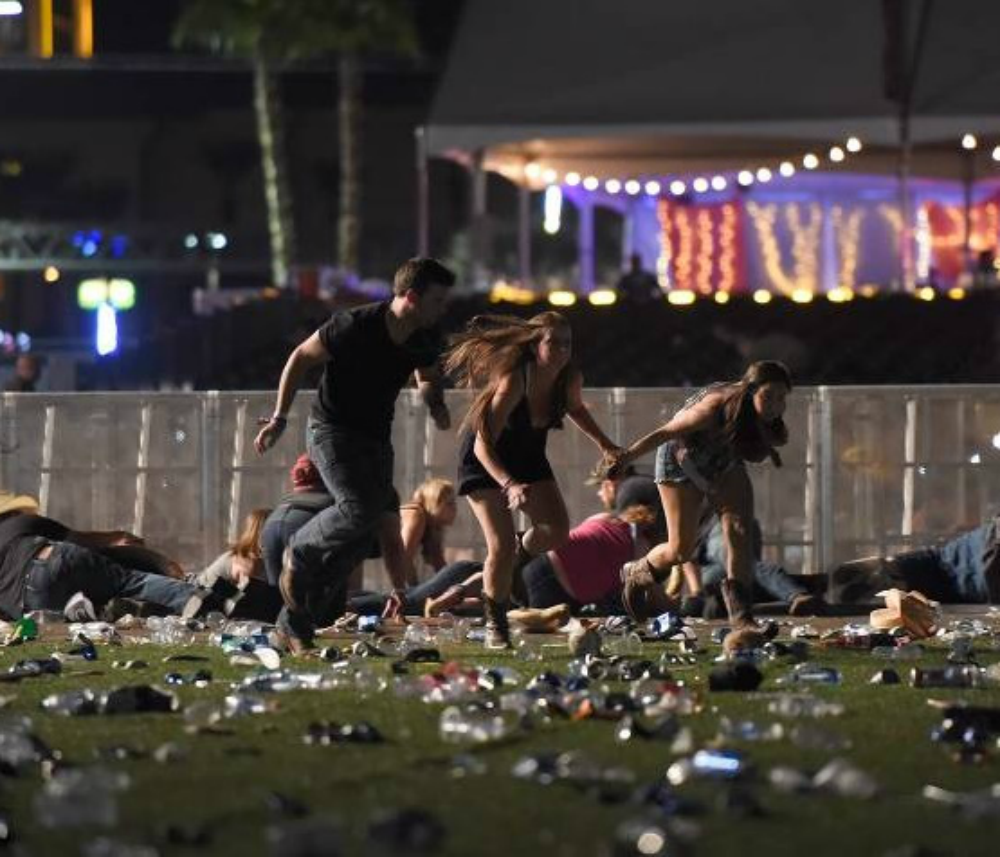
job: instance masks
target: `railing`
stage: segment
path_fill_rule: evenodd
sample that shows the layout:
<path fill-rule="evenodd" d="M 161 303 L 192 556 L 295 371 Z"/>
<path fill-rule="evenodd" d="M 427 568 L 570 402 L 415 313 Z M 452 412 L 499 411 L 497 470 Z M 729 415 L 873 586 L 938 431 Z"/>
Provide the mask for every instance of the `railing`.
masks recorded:
<path fill-rule="evenodd" d="M 271 412 L 273 393 L 206 392 L 198 393 L 4 394 L 0 400 L 0 487 L 39 497 L 43 512 L 79 529 L 123 528 L 133 530 L 192 568 L 208 561 L 238 533 L 243 517 L 253 508 L 271 505 L 288 487 L 288 469 L 300 451 L 311 395 L 300 395 L 281 443 L 262 458 L 251 447 L 258 417 Z M 1000 497 L 1000 386 L 928 386 L 920 387 L 821 387 L 796 390 L 789 401 L 790 442 L 783 452 L 785 467 L 751 466 L 757 513 L 763 528 L 766 554 L 796 572 L 820 572 L 845 559 L 934 541 L 984 520 Z M 456 431 L 436 432 L 414 391 L 401 395 L 394 430 L 397 487 L 404 498 L 428 475 L 454 477 L 458 442 Z M 586 398 L 597 420 L 619 441 L 629 441 L 663 422 L 690 391 L 616 388 L 587 391 Z M 596 449 L 570 425 L 550 436 L 549 453 L 574 522 L 600 508 L 594 487 L 583 482 L 596 459 Z M 456 555 L 482 555 L 482 539 L 465 505 L 447 541 Z M 468 398 L 453 391 L 448 396 L 457 425 Z"/>

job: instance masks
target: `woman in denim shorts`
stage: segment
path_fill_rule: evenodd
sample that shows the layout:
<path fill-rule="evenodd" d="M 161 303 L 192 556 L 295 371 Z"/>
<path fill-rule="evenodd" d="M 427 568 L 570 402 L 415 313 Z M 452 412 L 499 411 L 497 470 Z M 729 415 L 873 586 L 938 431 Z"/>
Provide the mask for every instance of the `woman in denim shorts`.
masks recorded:
<path fill-rule="evenodd" d="M 666 517 L 668 540 L 654 548 L 647 556 L 626 564 L 622 570 L 625 604 L 636 619 L 649 619 L 647 605 L 657 602 L 652 596 L 655 587 L 661 586 L 674 566 L 692 562 L 701 510 L 707 501 L 720 516 L 728 550 L 727 578 L 721 586 L 733 628 L 757 628 L 752 611 L 752 549 L 750 534 L 754 514 L 752 487 L 743 462 L 770 459 L 780 467 L 780 458 L 774 448 L 787 442 L 787 429 L 783 420 L 786 397 L 792 386 L 790 371 L 778 361 L 760 361 L 752 364 L 738 382 L 714 384 L 691 396 L 669 422 L 632 444 L 612 463 L 612 472 L 657 448 L 655 477 Z M 689 590 L 700 593 L 700 580 L 695 567 L 688 576 Z"/>

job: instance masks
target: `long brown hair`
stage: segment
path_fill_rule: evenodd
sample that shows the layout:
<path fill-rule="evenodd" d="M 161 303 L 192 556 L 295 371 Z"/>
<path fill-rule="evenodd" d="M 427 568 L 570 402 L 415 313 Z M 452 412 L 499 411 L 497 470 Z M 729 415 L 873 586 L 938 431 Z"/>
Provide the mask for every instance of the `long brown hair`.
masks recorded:
<path fill-rule="evenodd" d="M 488 436 L 488 408 L 502 378 L 514 372 L 517 367 L 536 360 L 531 345 L 540 342 L 548 331 L 562 327 L 569 327 L 568 319 L 555 311 L 545 311 L 526 320 L 508 315 L 478 315 L 470 321 L 465 331 L 456 337 L 445 361 L 445 371 L 454 376 L 459 385 L 479 389 L 462 425 Z M 550 404 L 549 425 L 558 428 L 566 412 L 569 380 L 573 371 L 573 364 L 570 360 L 556 378 Z"/>
<path fill-rule="evenodd" d="M 272 509 L 264 508 L 257 508 L 250 512 L 244 522 L 243 529 L 234 543 L 229 546 L 229 552 L 236 556 L 256 560 L 262 558 L 261 539 L 261 534 L 264 524 Z"/>
<path fill-rule="evenodd" d="M 751 364 L 739 381 L 730 386 L 723 403 L 724 434 L 739 456 L 744 460 L 759 462 L 769 457 L 778 468 L 782 464 L 780 456 L 774 448 L 774 442 L 786 442 L 788 434 L 787 427 L 780 416 L 764 429 L 753 404 L 754 393 L 766 383 L 781 383 L 790 391 L 792 387 L 791 373 L 782 362 L 765 359 Z"/>

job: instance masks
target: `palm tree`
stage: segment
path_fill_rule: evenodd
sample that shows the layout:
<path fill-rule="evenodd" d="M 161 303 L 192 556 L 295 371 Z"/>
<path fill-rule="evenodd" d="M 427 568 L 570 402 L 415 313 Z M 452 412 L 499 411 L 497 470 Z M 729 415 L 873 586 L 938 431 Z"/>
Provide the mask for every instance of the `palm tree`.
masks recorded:
<path fill-rule="evenodd" d="M 361 225 L 360 208 L 361 167 L 362 57 L 373 53 L 416 54 L 416 32 L 407 0 L 194 0 L 185 7 L 175 27 L 175 42 L 180 45 L 199 44 L 221 53 L 250 59 L 254 76 L 254 103 L 262 160 L 274 281 L 285 286 L 295 251 L 293 209 L 284 142 L 284 126 L 276 69 L 289 62 L 334 54 L 338 56 L 339 89 L 340 183 L 337 254 L 341 268 L 357 272 Z"/>

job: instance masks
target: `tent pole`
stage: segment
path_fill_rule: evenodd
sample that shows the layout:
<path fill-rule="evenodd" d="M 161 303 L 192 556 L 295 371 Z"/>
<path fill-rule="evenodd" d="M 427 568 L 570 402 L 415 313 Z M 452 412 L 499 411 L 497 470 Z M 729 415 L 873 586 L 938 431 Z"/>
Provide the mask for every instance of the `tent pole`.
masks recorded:
<path fill-rule="evenodd" d="M 487 174 L 485 168 L 485 151 L 481 149 L 474 151 L 471 169 L 472 190 L 471 197 L 471 264 L 473 288 L 485 290 L 487 286 L 488 243 L 487 236 Z"/>
<path fill-rule="evenodd" d="M 416 142 L 417 218 L 417 245 L 418 255 L 424 257 L 429 256 L 430 250 L 429 231 L 430 227 L 429 218 L 429 168 L 426 139 L 426 129 L 423 125 L 415 128 Z"/>
<path fill-rule="evenodd" d="M 579 280 L 579 291 L 585 295 L 594 289 L 595 281 L 594 214 L 594 207 L 588 195 L 582 195 L 578 204 L 579 217 L 578 238 Z"/>
<path fill-rule="evenodd" d="M 531 232 L 531 212 L 530 208 L 531 196 L 531 189 L 527 184 L 522 182 L 518 187 L 518 256 L 520 284 L 522 288 L 532 288 Z"/>

